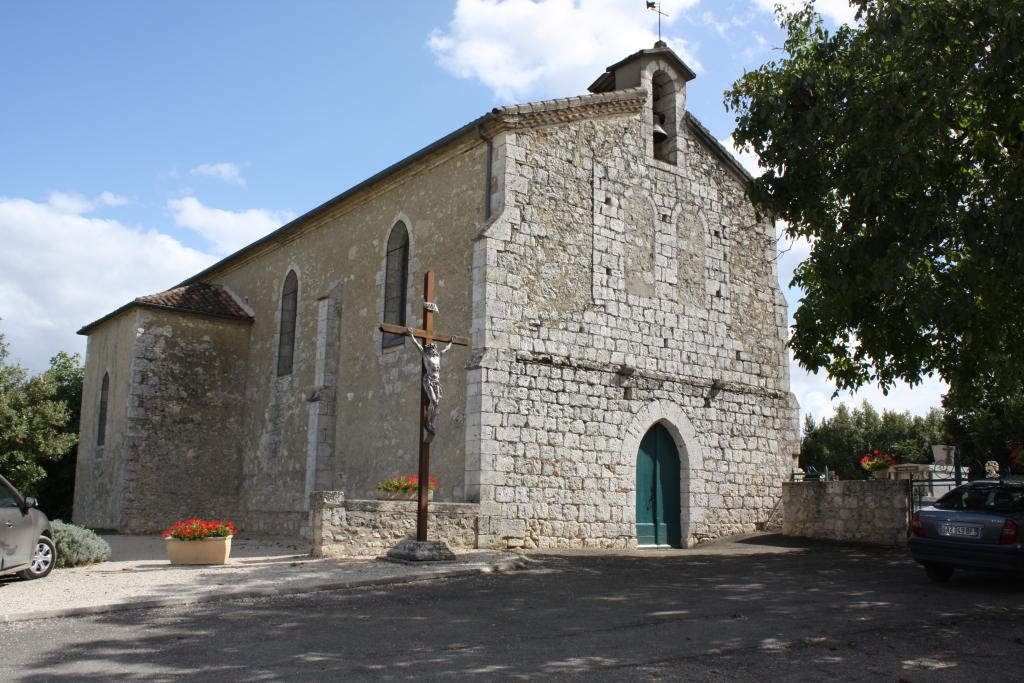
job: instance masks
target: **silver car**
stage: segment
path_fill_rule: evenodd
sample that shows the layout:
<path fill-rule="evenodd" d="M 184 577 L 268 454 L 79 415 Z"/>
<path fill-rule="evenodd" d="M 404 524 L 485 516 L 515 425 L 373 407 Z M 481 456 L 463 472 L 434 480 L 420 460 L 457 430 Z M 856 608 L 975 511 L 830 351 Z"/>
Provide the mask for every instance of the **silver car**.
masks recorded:
<path fill-rule="evenodd" d="M 935 581 L 947 581 L 956 569 L 974 569 L 1013 572 L 1018 573 L 1024 571 L 1024 482 L 977 481 L 958 487 L 940 498 L 934 505 L 923 508 L 913 515 L 910 547 L 913 558 L 923 565 L 929 578 Z"/>
<path fill-rule="evenodd" d="M 15 573 L 23 579 L 38 579 L 48 575 L 56 563 L 56 552 L 50 523 L 45 514 L 35 508 L 38 502 L 32 497 L 24 498 L 4 477 L 0 475 L 0 575 Z"/>

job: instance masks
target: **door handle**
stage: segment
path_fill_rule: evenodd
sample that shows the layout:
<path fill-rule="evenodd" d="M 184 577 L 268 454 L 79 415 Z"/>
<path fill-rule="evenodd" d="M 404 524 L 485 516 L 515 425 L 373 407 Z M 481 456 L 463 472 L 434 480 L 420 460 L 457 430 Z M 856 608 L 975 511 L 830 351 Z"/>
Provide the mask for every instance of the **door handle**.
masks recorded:
<path fill-rule="evenodd" d="M 9 527 L 13 527 L 13 523 L 9 521 L 5 521 L 5 526 Z"/>

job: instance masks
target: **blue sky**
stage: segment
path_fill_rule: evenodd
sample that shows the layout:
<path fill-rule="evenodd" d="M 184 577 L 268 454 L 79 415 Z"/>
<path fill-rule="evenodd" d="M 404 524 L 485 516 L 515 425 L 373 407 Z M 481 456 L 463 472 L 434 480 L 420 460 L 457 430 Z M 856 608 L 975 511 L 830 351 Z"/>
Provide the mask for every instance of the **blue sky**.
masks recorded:
<path fill-rule="evenodd" d="M 364 2 L 293 1 L 61 2 L 10 0 L 0 4 L 0 79 L 6 96 L 0 114 L 0 325 L 16 362 L 39 371 L 58 350 L 85 352 L 75 329 L 137 296 L 160 291 L 498 105 L 582 93 L 606 66 L 656 40 L 657 20 L 641 0 L 479 0 Z M 723 91 L 744 72 L 777 55 L 783 39 L 770 10 L 775 0 L 665 0 L 664 39 L 699 75 L 688 87 L 688 108 L 727 144 L 733 121 L 722 105 Z M 902 387 L 885 399 L 874 388 L 840 400 L 859 402 L 863 396 L 880 406 L 919 413 L 938 403 L 941 385 L 931 380 L 914 391 Z M 794 369 L 793 388 L 806 412 L 828 415 L 834 406 L 828 381 Z M 853 20 L 845 0 L 818 0 L 829 23 Z M 807 245 L 796 245 L 779 260 L 784 286 Z M 800 293 L 788 291 L 792 311 Z"/>

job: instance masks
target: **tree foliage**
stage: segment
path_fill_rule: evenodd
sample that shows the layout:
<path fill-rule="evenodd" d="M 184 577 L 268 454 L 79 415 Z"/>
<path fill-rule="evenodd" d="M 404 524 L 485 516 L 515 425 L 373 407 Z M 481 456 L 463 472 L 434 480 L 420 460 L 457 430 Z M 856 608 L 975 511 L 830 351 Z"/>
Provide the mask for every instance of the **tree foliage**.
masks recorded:
<path fill-rule="evenodd" d="M 959 404 L 949 395 L 944 400 L 944 404 L 947 427 L 959 451 L 962 461 L 970 466 L 974 472 L 979 473 L 983 470 L 983 463 L 988 460 L 996 460 L 1006 472 L 1013 468 L 1009 457 L 1012 447 L 1024 443 L 1024 389 L 1014 395 L 1008 396 L 983 393 L 975 400 L 968 403 Z"/>
<path fill-rule="evenodd" d="M 54 459 L 43 459 L 40 463 L 45 473 L 45 478 L 38 484 L 38 495 L 42 509 L 52 518 L 71 519 L 73 510 L 74 489 L 77 461 L 77 436 L 80 431 L 80 421 L 82 394 L 85 371 L 79 354 L 71 354 L 61 351 L 51 359 L 47 373 L 56 384 L 56 399 L 68 407 L 69 419 L 62 431 L 75 437 L 75 443 L 62 455 Z"/>
<path fill-rule="evenodd" d="M 74 446 L 77 440 L 77 425 L 65 400 L 75 389 L 66 383 L 70 375 L 75 375 L 72 366 L 77 366 L 77 356 L 59 355 L 52 360 L 50 370 L 32 377 L 18 365 L 9 361 L 9 350 L 0 333 L 0 472 L 24 494 L 37 494 L 39 485 L 45 476 L 44 463 L 57 460 L 66 455 Z M 75 404 L 79 404 L 81 387 L 78 383 L 79 398 L 75 399 Z"/>
<path fill-rule="evenodd" d="M 805 294 L 796 312 L 791 346 L 799 363 L 812 371 L 824 368 L 842 390 L 877 381 L 885 389 L 898 379 L 913 383 L 936 371 L 967 401 L 984 387 L 1008 394 L 1024 380 L 1024 285 L 1024 63 L 1024 4 L 1018 0 L 858 0 L 858 24 L 828 32 L 811 5 L 779 16 L 787 33 L 785 56 L 741 77 L 726 94 L 726 104 L 737 113 L 736 144 L 754 151 L 767 171 L 751 185 L 751 197 L 757 207 L 786 221 L 789 236 L 809 239 L 812 252 L 793 277 Z"/>
<path fill-rule="evenodd" d="M 881 415 L 865 401 L 860 408 L 850 409 L 841 403 L 834 416 L 817 423 L 809 415 L 805 420 L 800 460 L 801 467 L 812 467 L 821 472 L 826 467 L 843 479 L 858 479 L 867 476 L 859 464 L 860 458 L 874 450 L 893 455 L 902 463 L 931 463 L 930 445 L 949 443 L 941 410 L 933 409 L 925 416 L 913 416 L 908 412 L 883 411 Z"/>

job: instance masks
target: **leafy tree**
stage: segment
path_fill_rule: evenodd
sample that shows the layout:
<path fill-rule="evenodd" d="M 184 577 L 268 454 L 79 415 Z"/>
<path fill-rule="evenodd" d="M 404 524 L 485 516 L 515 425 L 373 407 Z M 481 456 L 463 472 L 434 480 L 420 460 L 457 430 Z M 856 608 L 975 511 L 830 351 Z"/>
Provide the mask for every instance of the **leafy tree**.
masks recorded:
<path fill-rule="evenodd" d="M 791 346 L 800 364 L 813 371 L 824 367 L 840 388 L 851 389 L 873 381 L 888 389 L 897 379 L 913 383 L 937 371 L 966 405 L 984 390 L 1011 396 L 1024 379 L 1024 280 L 1024 125 L 1024 4 L 1019 0 L 857 0 L 859 24 L 828 32 L 811 4 L 779 17 L 788 34 L 784 56 L 742 76 L 726 94 L 726 105 L 737 112 L 736 143 L 755 152 L 767 171 L 751 185 L 751 198 L 759 209 L 786 220 L 788 236 L 810 240 L 810 257 L 796 269 L 793 282 L 806 293 L 796 312 Z"/>
<path fill-rule="evenodd" d="M 931 463 L 930 445 L 949 442 L 942 411 L 933 408 L 926 416 L 912 416 L 907 412 L 884 411 L 881 415 L 865 400 L 860 408 L 849 409 L 846 405 L 841 404 L 832 418 L 826 418 L 817 424 L 809 415 L 805 421 L 800 460 L 802 468 L 812 467 L 821 472 L 826 467 L 843 479 L 858 479 L 867 476 L 858 463 L 861 457 L 873 450 L 891 454 L 903 463 Z"/>
<path fill-rule="evenodd" d="M 57 388 L 56 399 L 68 407 L 69 421 L 62 431 L 75 437 L 75 444 L 59 458 L 42 460 L 41 464 L 45 472 L 45 477 L 39 485 L 38 493 L 41 507 L 54 519 L 70 520 L 72 516 L 75 477 L 77 462 L 77 436 L 79 432 L 84 371 L 79 354 L 71 354 L 61 351 L 50 360 L 50 367 L 46 372 L 53 380 Z"/>
<path fill-rule="evenodd" d="M 944 401 L 946 423 L 964 463 L 970 465 L 973 474 L 982 475 L 984 461 L 993 460 L 999 461 L 1005 472 L 1010 470 L 1012 464 L 1009 459 L 1011 448 L 1024 442 L 1024 392 L 1018 391 L 1014 396 L 983 394 L 978 400 L 962 404 L 957 402 L 953 396 L 947 395 Z"/>
<path fill-rule="evenodd" d="M 0 333 L 0 472 L 24 494 L 35 494 L 45 474 L 43 463 L 61 458 L 75 445 L 78 436 L 68 429 L 72 413 L 59 396 L 60 387 L 58 380 L 62 369 L 58 367 L 31 378 L 19 365 L 9 362 L 8 346 Z M 64 361 L 61 355 L 55 359 L 58 366 Z"/>

